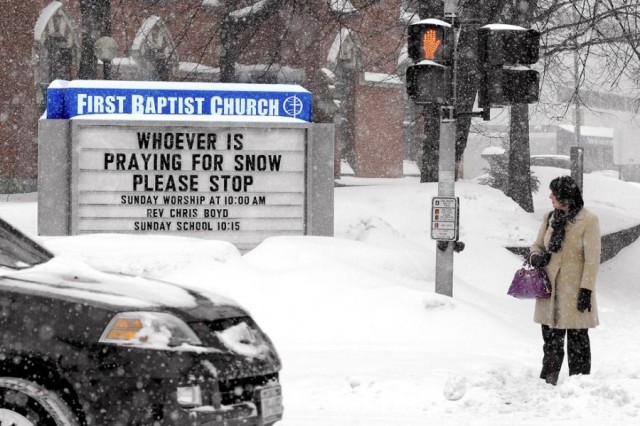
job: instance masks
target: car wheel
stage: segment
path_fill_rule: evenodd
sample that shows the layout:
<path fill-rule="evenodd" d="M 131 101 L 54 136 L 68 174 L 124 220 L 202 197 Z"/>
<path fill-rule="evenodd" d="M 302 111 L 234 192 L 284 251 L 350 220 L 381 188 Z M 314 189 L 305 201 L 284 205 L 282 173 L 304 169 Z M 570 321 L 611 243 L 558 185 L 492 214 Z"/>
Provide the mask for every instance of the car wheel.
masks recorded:
<path fill-rule="evenodd" d="M 0 426 L 79 426 L 79 422 L 68 405 L 55 393 L 27 380 L 16 378 L 0 377 Z"/>

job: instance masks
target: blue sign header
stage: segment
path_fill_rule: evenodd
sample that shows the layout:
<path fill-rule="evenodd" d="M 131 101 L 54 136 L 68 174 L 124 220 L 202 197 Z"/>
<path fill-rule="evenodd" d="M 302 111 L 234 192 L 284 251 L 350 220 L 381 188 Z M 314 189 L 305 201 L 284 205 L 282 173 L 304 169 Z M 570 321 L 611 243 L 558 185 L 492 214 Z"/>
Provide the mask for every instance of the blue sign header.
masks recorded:
<path fill-rule="evenodd" d="M 256 117 L 293 119 L 311 123 L 312 103 L 312 94 L 298 85 L 287 85 L 161 82 L 101 80 L 82 80 L 68 81 L 56 80 L 47 88 L 47 119 L 70 119 L 75 117 L 93 115 L 126 115 L 143 119 L 147 116 L 171 115 L 186 118 L 190 116 L 218 118 L 235 117 Z"/>

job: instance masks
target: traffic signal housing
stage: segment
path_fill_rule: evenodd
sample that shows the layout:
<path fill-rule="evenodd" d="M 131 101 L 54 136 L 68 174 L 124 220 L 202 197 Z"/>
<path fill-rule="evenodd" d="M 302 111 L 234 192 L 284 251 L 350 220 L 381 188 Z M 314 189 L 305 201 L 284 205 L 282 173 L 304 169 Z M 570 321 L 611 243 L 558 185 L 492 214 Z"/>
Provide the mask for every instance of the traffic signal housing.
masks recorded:
<path fill-rule="evenodd" d="M 436 19 L 425 19 L 408 26 L 408 42 L 407 47 L 408 55 L 414 63 L 407 68 L 406 75 L 406 87 L 408 96 L 417 104 L 426 104 L 430 103 L 447 104 L 451 98 L 451 74 L 453 59 L 453 30 L 450 24 Z"/>
<path fill-rule="evenodd" d="M 527 66 L 537 62 L 539 58 L 539 44 L 540 36 L 538 31 L 517 26 L 501 24 L 490 24 L 478 29 L 478 58 L 481 69 L 478 102 L 480 108 L 500 107 L 517 104 L 525 104 L 537 102 L 539 95 L 539 73 Z"/>

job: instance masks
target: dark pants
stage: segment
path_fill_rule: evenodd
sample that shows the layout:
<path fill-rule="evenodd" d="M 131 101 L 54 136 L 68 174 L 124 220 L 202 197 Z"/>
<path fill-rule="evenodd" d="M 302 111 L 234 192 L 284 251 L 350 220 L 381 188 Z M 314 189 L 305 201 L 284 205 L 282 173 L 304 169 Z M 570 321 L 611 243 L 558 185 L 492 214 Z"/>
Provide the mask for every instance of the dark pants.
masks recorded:
<path fill-rule="evenodd" d="M 546 325 L 542 325 L 542 334 L 544 342 L 543 349 L 544 354 L 543 359 L 543 364 L 540 378 L 545 379 L 547 382 L 556 385 L 564 357 L 564 345 L 565 333 L 567 336 L 567 345 L 569 372 L 570 375 L 583 374 L 590 374 L 591 364 L 591 359 L 590 342 L 588 334 L 588 329 L 554 329 Z"/>

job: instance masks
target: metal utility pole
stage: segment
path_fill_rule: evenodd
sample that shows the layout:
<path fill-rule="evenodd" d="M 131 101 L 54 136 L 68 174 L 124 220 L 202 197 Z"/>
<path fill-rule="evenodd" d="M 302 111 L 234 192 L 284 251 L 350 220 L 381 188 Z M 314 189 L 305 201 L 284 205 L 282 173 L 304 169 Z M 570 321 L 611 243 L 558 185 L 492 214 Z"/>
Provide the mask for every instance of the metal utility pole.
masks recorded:
<path fill-rule="evenodd" d="M 455 196 L 455 140 L 457 121 L 454 114 L 454 107 L 450 105 L 441 107 L 440 126 L 439 154 L 438 195 L 446 200 Z M 453 295 L 453 268 L 454 244 L 447 241 L 438 241 L 436 253 L 436 262 L 435 289 L 436 293 L 452 297 Z M 455 208 L 457 211 L 457 204 Z"/>
<path fill-rule="evenodd" d="M 575 140 L 576 146 L 581 147 L 581 136 L 582 112 L 580 106 L 580 98 L 579 91 L 580 87 L 579 64 L 579 60 L 578 45 L 577 40 L 575 44 L 574 59 L 574 80 L 575 88 L 574 93 L 575 115 L 574 122 L 575 136 Z"/>
<path fill-rule="evenodd" d="M 436 260 L 435 289 L 436 293 L 453 297 L 453 271 L 454 247 L 457 243 L 458 232 L 457 228 L 458 202 L 455 198 L 455 142 L 457 123 L 455 111 L 456 85 L 456 50 L 457 40 L 455 36 L 455 31 L 451 31 L 448 42 L 453 45 L 452 54 L 453 62 L 449 70 L 450 91 L 449 102 L 440 108 L 439 166 L 438 181 L 438 196 L 455 205 L 454 212 L 456 216 L 454 224 L 454 241 L 437 241 Z M 444 7 L 445 20 L 449 18 L 452 29 L 455 30 L 458 4 L 458 0 L 446 0 Z"/>
<path fill-rule="evenodd" d="M 571 175 L 582 192 L 583 190 L 584 156 L 584 148 L 582 144 L 581 132 L 582 118 L 582 111 L 580 107 L 580 95 L 579 91 L 580 87 L 579 60 L 578 28 L 576 28 L 574 44 L 574 80 L 575 88 L 574 92 L 575 114 L 574 122 L 575 146 L 570 148 Z M 576 12 L 575 16 L 576 22 L 578 17 Z"/>

